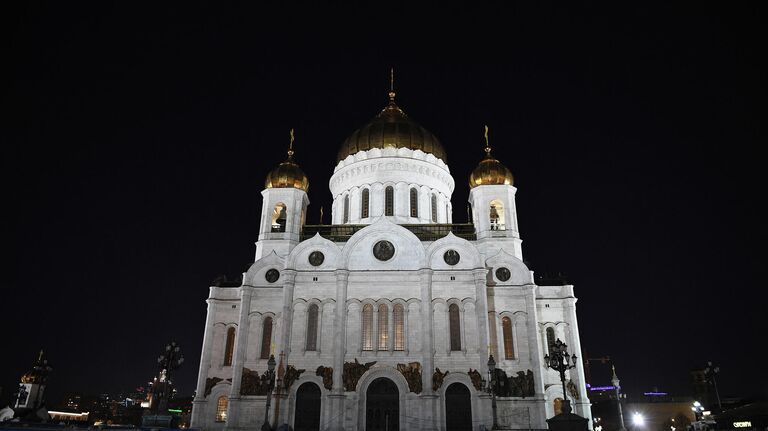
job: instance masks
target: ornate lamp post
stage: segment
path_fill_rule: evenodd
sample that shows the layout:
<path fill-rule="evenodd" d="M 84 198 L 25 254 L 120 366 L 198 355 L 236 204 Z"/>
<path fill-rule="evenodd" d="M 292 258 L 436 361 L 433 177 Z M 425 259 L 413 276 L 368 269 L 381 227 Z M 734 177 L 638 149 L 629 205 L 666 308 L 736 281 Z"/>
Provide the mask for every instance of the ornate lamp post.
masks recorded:
<path fill-rule="evenodd" d="M 557 338 L 550 351 L 551 355 L 545 355 L 544 360 L 547 366 L 559 372 L 563 388 L 563 399 L 562 413 L 571 413 L 572 410 L 567 395 L 565 379 L 565 373 L 566 371 L 575 367 L 577 363 L 577 358 L 575 354 L 569 357 L 567 350 L 567 345 Z"/>
<path fill-rule="evenodd" d="M 719 373 L 719 366 L 715 366 L 711 361 L 708 361 L 707 366 L 704 371 L 705 377 L 707 381 L 712 383 L 714 387 L 719 409 L 722 411 L 722 407 L 720 398 L 717 386 L 716 381 L 715 375 Z"/>
<path fill-rule="evenodd" d="M 158 365 L 160 370 L 160 381 L 163 385 L 160 394 L 160 399 L 158 403 L 158 410 L 164 413 L 167 411 L 168 397 L 168 388 L 171 383 L 171 376 L 172 372 L 180 367 L 184 361 L 184 358 L 180 348 L 175 341 L 173 341 L 165 346 L 165 351 L 158 358 Z"/>
<path fill-rule="evenodd" d="M 495 395 L 497 382 L 495 370 L 496 363 L 492 355 L 490 355 L 487 363 L 489 375 L 489 383 L 488 390 L 492 396 L 492 405 L 493 423 L 492 430 L 498 430 L 499 428 L 497 420 L 497 407 Z"/>
<path fill-rule="evenodd" d="M 275 372 L 274 372 L 276 363 L 274 355 L 270 355 L 267 365 L 268 365 L 268 369 L 266 372 L 266 374 L 269 384 L 267 391 L 266 404 L 265 415 L 265 419 L 263 424 L 260 431 L 271 431 L 272 429 L 269 423 L 269 419 L 270 401 L 272 391 L 274 387 L 275 379 Z"/>
<path fill-rule="evenodd" d="M 615 371 L 615 367 L 612 365 L 612 373 L 613 373 L 611 381 L 615 389 L 616 395 L 618 413 L 619 423 L 619 431 L 626 431 L 621 404 L 620 381 L 617 376 Z"/>

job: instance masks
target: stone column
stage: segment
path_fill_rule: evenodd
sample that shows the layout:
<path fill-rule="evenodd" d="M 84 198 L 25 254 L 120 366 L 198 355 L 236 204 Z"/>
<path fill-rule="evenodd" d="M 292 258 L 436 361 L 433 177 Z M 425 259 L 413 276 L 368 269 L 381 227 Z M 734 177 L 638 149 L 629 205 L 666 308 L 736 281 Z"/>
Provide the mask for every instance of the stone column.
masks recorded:
<path fill-rule="evenodd" d="M 250 286 L 241 286 L 240 291 L 241 295 L 239 320 L 236 334 L 235 351 L 233 363 L 233 370 L 232 383 L 229 398 L 226 429 L 240 429 L 239 418 L 242 407 L 240 402 L 241 398 L 240 393 L 242 379 L 243 367 L 248 340 L 249 326 L 249 319 L 251 300 L 254 288 Z"/>
<path fill-rule="evenodd" d="M 480 338 L 477 353 L 486 361 L 489 354 L 489 337 L 487 319 L 488 321 L 488 304 L 486 288 L 486 269 L 477 269 L 473 271 L 473 278 L 475 286 L 476 308 L 476 315 L 478 322 L 478 334 Z"/>
<path fill-rule="evenodd" d="M 203 417 L 205 408 L 205 388 L 211 363 L 211 353 L 213 346 L 214 325 L 216 321 L 216 301 L 213 297 L 213 293 L 214 287 L 210 287 L 211 292 L 207 301 L 207 315 L 204 333 L 203 346 L 195 395 L 193 402 L 193 408 L 191 422 L 195 424 L 194 426 L 201 429 L 204 425 Z"/>
<path fill-rule="evenodd" d="M 570 333 L 568 348 L 569 352 L 576 355 L 578 359 L 576 367 L 568 372 L 570 378 L 576 386 L 579 392 L 579 399 L 574 401 L 574 413 L 589 419 L 589 423 L 592 423 L 590 403 L 587 396 L 584 370 L 582 354 L 576 314 L 576 299 L 573 295 L 571 286 L 570 297 L 564 300 L 565 321 L 567 322 Z"/>
<path fill-rule="evenodd" d="M 534 388 L 535 392 L 534 399 L 542 403 L 546 403 L 544 383 L 544 375 L 547 371 L 543 362 L 543 357 L 546 353 L 540 348 L 543 344 L 541 341 L 538 322 L 538 314 L 536 304 L 536 292 L 537 286 L 533 285 L 527 285 L 523 287 L 525 294 L 525 302 L 527 317 L 529 353 L 534 375 Z M 538 423 L 533 423 L 533 428 L 547 428 L 546 417 L 542 417 Z M 531 418 L 532 422 L 535 419 Z"/>
<path fill-rule="evenodd" d="M 290 355 L 291 350 L 290 345 L 290 336 L 292 328 L 292 318 L 294 290 L 295 283 L 296 271 L 289 269 L 282 270 L 282 276 L 284 277 L 283 288 L 283 301 L 281 333 L 279 343 L 279 349 L 275 349 L 277 356 L 281 350 L 284 352 L 286 360 Z"/>
<path fill-rule="evenodd" d="M 432 279 L 433 271 L 430 269 L 419 269 L 422 313 L 422 322 L 423 330 L 421 331 L 422 337 L 422 385 L 423 389 L 420 397 L 422 401 L 422 430 L 437 430 L 436 425 L 438 421 L 438 404 L 439 398 L 432 389 L 432 376 L 435 370 L 434 359 L 435 351 L 433 333 L 432 284 Z"/>
<path fill-rule="evenodd" d="M 349 274 L 349 270 L 335 270 L 336 282 L 336 308 L 334 324 L 333 357 L 333 387 L 332 392 L 329 396 L 331 407 L 329 411 L 338 413 L 332 419 L 328 429 L 335 430 L 343 430 L 344 420 L 345 397 L 342 378 L 345 358 L 347 309 L 346 303 Z"/>

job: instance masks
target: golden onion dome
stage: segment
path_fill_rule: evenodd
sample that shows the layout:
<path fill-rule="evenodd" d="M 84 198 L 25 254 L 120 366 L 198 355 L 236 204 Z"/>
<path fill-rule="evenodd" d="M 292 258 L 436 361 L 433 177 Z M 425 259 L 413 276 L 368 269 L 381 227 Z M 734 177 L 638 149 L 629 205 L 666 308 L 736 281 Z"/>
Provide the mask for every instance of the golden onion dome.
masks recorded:
<path fill-rule="evenodd" d="M 309 184 L 308 178 L 293 158 L 294 153 L 293 146 L 294 136 L 292 128 L 290 132 L 291 139 L 287 159 L 272 170 L 267 176 L 265 182 L 265 188 L 295 188 L 307 192 Z"/>
<path fill-rule="evenodd" d="M 337 160 L 340 161 L 358 152 L 375 148 L 406 148 L 414 150 L 420 150 L 425 153 L 429 153 L 447 163 L 446 153 L 442 145 L 432 133 L 410 119 L 394 102 L 395 92 L 390 90 L 389 95 L 390 100 L 388 105 L 374 118 L 369 122 L 355 131 L 344 141 L 338 153 Z"/>
<path fill-rule="evenodd" d="M 470 176 L 469 183 L 470 189 L 482 185 L 513 185 L 514 179 L 510 170 L 499 161 L 491 156 L 491 148 L 488 143 L 488 129 L 485 125 L 485 132 L 486 146 L 485 148 L 486 156 L 473 171 Z"/>

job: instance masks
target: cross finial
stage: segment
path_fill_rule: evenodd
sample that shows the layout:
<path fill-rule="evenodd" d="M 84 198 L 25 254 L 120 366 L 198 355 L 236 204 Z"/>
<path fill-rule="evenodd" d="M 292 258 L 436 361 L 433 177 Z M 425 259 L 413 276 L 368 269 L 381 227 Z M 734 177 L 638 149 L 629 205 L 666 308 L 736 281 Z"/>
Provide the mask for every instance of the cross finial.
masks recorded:
<path fill-rule="evenodd" d="M 291 128 L 289 134 L 290 132 L 290 140 L 288 152 L 288 156 L 291 157 L 293 156 L 294 152 L 293 148 L 294 138 L 294 130 L 295 129 Z"/>
<path fill-rule="evenodd" d="M 491 148 L 489 144 L 489 128 L 486 124 L 484 127 L 485 148 L 486 155 L 490 157 Z"/>
<path fill-rule="evenodd" d="M 396 94 L 394 90 L 394 68 L 392 67 L 390 71 L 390 90 L 388 94 L 391 103 L 394 103 L 394 101 Z"/>

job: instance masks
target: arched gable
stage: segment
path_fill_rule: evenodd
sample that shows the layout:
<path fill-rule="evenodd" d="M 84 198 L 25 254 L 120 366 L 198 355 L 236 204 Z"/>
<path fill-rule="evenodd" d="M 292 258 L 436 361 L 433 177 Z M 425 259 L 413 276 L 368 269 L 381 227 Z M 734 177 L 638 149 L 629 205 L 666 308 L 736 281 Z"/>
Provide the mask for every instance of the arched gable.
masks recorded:
<path fill-rule="evenodd" d="M 494 256 L 486 260 L 486 266 L 490 269 L 489 274 L 489 282 L 495 285 L 505 285 L 518 286 L 534 284 L 533 273 L 520 259 L 508 253 L 502 249 Z M 498 279 L 496 272 L 501 267 L 508 269 L 510 273 L 510 278 L 505 281 Z"/>
<path fill-rule="evenodd" d="M 417 270 L 425 267 L 425 257 L 424 248 L 420 240 L 411 232 L 403 227 L 389 221 L 385 217 L 381 217 L 375 222 L 352 235 L 342 249 L 342 261 L 339 268 L 351 270 Z M 373 255 L 373 248 L 376 243 L 383 240 L 389 241 L 395 247 L 394 255 L 388 261 L 381 261 Z"/>
<path fill-rule="evenodd" d="M 283 270 L 285 267 L 285 259 L 278 256 L 273 249 L 270 254 L 254 262 L 243 276 L 243 285 L 257 287 L 269 287 L 282 286 Z M 271 269 L 275 269 L 280 272 L 280 277 L 273 283 L 268 282 L 266 278 L 266 273 Z"/>
<path fill-rule="evenodd" d="M 291 252 L 286 259 L 286 268 L 294 269 L 300 271 L 315 271 L 334 270 L 338 268 L 341 260 L 341 251 L 339 246 L 317 233 L 315 236 L 298 244 Z M 312 265 L 309 261 L 310 254 L 316 251 L 323 253 L 323 262 L 317 266 Z"/>
<path fill-rule="evenodd" d="M 483 266 L 481 257 L 476 247 L 468 241 L 462 238 L 457 237 L 451 232 L 446 236 L 430 244 L 425 253 L 428 267 L 437 270 L 444 270 L 475 269 Z M 459 254 L 459 262 L 454 265 L 449 265 L 445 260 L 444 255 L 449 250 L 456 250 Z"/>

